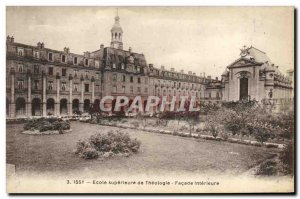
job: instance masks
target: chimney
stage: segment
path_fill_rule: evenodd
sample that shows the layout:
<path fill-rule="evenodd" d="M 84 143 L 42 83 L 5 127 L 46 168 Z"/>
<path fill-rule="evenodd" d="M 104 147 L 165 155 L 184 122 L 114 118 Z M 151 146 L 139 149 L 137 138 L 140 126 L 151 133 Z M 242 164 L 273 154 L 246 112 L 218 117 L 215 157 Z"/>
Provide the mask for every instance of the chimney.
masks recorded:
<path fill-rule="evenodd" d="M 132 52 L 132 48 L 130 46 L 129 48 L 129 53 L 131 53 Z"/>
<path fill-rule="evenodd" d="M 104 44 L 101 44 L 100 47 L 100 49 L 103 49 L 104 48 Z"/>
<path fill-rule="evenodd" d="M 183 75 L 184 71 L 184 70 L 180 70 L 180 71 Z"/>
<path fill-rule="evenodd" d="M 278 69 L 279 67 L 277 64 L 276 68 Z"/>
<path fill-rule="evenodd" d="M 165 70 L 165 67 L 163 66 L 161 66 L 161 70 Z"/>
<path fill-rule="evenodd" d="M 175 72 L 175 69 L 173 68 L 170 69 L 172 70 L 170 71 Z"/>
<path fill-rule="evenodd" d="M 11 42 L 11 39 L 9 35 L 7 37 L 7 42 Z"/>
<path fill-rule="evenodd" d="M 11 43 L 14 43 L 14 37 L 12 35 L 11 39 Z"/>
<path fill-rule="evenodd" d="M 207 79 L 211 79 L 211 76 L 207 76 Z"/>

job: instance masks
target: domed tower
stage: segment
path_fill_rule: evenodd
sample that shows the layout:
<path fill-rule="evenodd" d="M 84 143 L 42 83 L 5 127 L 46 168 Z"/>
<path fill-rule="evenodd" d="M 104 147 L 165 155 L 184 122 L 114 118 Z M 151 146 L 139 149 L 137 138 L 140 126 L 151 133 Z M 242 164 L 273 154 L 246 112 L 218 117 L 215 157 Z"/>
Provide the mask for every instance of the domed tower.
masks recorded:
<path fill-rule="evenodd" d="M 111 47 L 114 48 L 123 49 L 123 43 L 122 41 L 123 31 L 121 27 L 119 22 L 120 18 L 117 13 L 116 17 L 115 18 L 115 23 L 112 28 L 111 31 Z"/>

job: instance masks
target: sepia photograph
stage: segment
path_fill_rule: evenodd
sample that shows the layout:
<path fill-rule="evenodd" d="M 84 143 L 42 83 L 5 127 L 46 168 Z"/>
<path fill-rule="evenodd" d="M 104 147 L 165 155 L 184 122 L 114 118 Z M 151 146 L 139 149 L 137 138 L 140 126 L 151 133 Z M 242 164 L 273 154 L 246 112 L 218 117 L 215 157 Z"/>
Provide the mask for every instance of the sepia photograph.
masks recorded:
<path fill-rule="evenodd" d="M 6 190 L 8 194 L 38 193 L 156 194 L 257 193 L 295 193 L 295 188 L 295 51 L 295 8 L 291 6 L 267 7 L 204 7 L 199 6 L 181 7 L 74 6 L 6 6 L 5 52 L 6 60 L 6 172 Z"/>

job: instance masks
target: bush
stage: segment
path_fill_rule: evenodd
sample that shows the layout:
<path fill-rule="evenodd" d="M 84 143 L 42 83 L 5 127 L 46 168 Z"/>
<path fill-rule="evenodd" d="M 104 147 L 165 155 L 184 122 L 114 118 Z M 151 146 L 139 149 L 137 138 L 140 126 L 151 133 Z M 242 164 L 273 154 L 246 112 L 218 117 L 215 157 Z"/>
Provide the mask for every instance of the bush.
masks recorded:
<path fill-rule="evenodd" d="M 131 126 L 132 124 L 134 128 L 138 128 L 139 126 L 139 122 L 135 121 L 133 121 L 132 123 L 131 121 Z"/>
<path fill-rule="evenodd" d="M 279 159 L 280 161 L 283 165 L 283 173 L 288 174 L 293 174 L 294 172 L 294 145 L 293 143 L 289 143 L 281 152 L 279 156 Z"/>
<path fill-rule="evenodd" d="M 119 131 L 113 132 L 115 131 L 110 131 L 106 134 L 100 134 L 100 133 L 93 135 L 89 138 L 86 140 L 79 140 L 76 146 L 75 153 L 76 154 L 85 159 L 92 159 L 100 157 L 98 156 L 107 157 L 111 157 L 115 155 L 128 156 L 134 153 L 137 153 L 140 147 L 141 142 L 136 139 L 131 139 L 130 136 Z M 97 156 L 96 154 L 97 151 Z"/>
<path fill-rule="evenodd" d="M 261 164 L 258 169 L 256 173 L 256 175 L 266 175 L 268 176 L 277 174 L 277 163 L 273 160 L 267 160 L 267 161 Z"/>
<path fill-rule="evenodd" d="M 66 130 L 70 129 L 70 123 L 67 121 L 63 121 L 62 119 L 56 118 L 40 118 L 38 119 L 32 119 L 27 121 L 24 126 L 24 130 L 39 130 L 39 132 L 49 131 L 52 130 L 56 130 L 60 131 L 60 133 L 64 131 L 62 130 Z"/>

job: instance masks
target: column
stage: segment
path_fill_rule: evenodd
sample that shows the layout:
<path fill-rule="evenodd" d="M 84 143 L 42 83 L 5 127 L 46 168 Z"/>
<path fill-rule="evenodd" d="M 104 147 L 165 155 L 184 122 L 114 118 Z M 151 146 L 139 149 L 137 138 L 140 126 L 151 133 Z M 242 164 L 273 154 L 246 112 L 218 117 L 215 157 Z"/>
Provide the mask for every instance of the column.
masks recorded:
<path fill-rule="evenodd" d="M 14 68 L 12 68 L 11 73 L 11 103 L 9 107 L 10 111 L 9 109 L 9 115 L 11 118 L 15 118 L 16 114 L 16 110 L 15 97 L 15 72 Z"/>
<path fill-rule="evenodd" d="M 81 97 L 79 105 L 79 109 L 82 113 L 84 111 L 83 107 L 84 99 L 84 81 L 85 80 L 81 79 Z"/>
<path fill-rule="evenodd" d="M 27 95 L 28 93 L 27 100 L 27 105 L 26 109 L 27 115 L 28 117 L 32 116 L 32 106 L 31 91 L 31 86 L 32 88 L 31 84 L 32 86 L 31 81 L 31 73 L 28 73 L 28 91 Z"/>
<path fill-rule="evenodd" d="M 55 110 L 55 115 L 58 116 L 60 115 L 60 78 L 58 75 L 56 78 L 57 82 L 56 83 L 56 91 L 57 91 L 56 95 Z"/>
<path fill-rule="evenodd" d="M 73 101 L 72 97 L 73 83 L 73 79 L 72 81 L 73 77 L 71 76 L 69 76 L 69 97 L 68 110 L 68 114 L 71 115 L 73 114 L 72 109 L 72 99 Z"/>
<path fill-rule="evenodd" d="M 42 116 L 45 117 L 47 116 L 47 109 L 46 105 L 47 101 L 46 96 L 46 87 L 47 89 L 46 84 L 46 76 L 43 70 L 42 79 L 43 79 L 42 86 L 43 86 L 42 89 L 43 96 L 42 97 L 42 108 L 43 106 Z"/>

